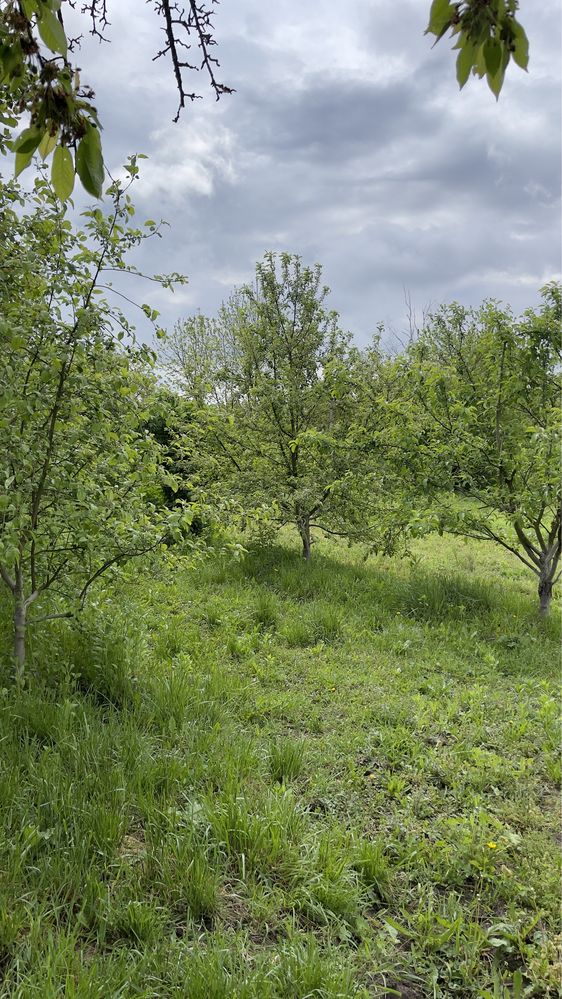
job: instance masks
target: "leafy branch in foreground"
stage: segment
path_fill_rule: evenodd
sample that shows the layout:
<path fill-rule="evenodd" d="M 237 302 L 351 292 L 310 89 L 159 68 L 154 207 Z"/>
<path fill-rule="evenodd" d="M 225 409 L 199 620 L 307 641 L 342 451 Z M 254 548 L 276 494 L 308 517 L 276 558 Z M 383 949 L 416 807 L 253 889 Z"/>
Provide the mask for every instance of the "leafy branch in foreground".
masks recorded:
<path fill-rule="evenodd" d="M 507 67 L 511 59 L 523 70 L 527 69 L 529 57 L 529 45 L 525 30 L 516 17 L 519 6 L 518 0 L 463 0 L 457 3 L 446 0 L 432 0 L 429 22 L 426 32 L 435 35 L 437 43 L 449 30 L 456 42 L 454 49 L 458 51 L 456 73 L 460 89 L 464 87 L 471 73 L 481 78 L 485 76 L 489 87 L 498 100 Z"/>
<path fill-rule="evenodd" d="M 94 102 L 94 94 L 91 88 L 82 84 L 78 67 L 71 56 L 80 44 L 80 38 L 70 38 L 65 27 L 65 8 L 75 8 L 77 0 L 6 0 L 0 12 L 0 125 L 6 126 L 0 148 L 9 146 L 15 154 L 16 177 L 27 167 L 36 152 L 44 160 L 52 154 L 51 180 L 58 197 L 63 201 L 72 195 L 76 173 L 85 190 L 94 197 L 101 197 L 105 174 L 101 138 L 101 125 Z M 170 57 L 179 98 L 176 122 L 188 99 L 194 101 L 199 95 L 190 91 L 185 82 L 185 72 L 204 70 L 217 99 L 224 94 L 232 93 L 232 89 L 216 79 L 218 61 L 213 54 L 214 39 L 212 19 L 214 8 L 196 0 L 189 0 L 186 8 L 173 0 L 154 0 L 153 8 L 162 25 L 165 42 L 153 58 Z M 107 0 L 90 0 L 81 4 L 81 13 L 89 17 L 90 33 L 102 40 L 109 25 Z M 29 124 L 13 142 L 9 141 L 11 129 L 28 116 Z M 199 54 L 199 62 L 187 58 L 193 39 Z"/>
<path fill-rule="evenodd" d="M 112 211 L 106 215 L 97 208 L 86 212 L 83 231 L 75 231 L 45 180 L 36 180 L 31 212 L 22 214 L 23 197 L 16 184 L 0 185 L 0 381 L 4 389 L 0 398 L 0 576 L 13 598 L 14 651 L 20 675 L 25 663 L 27 626 L 49 617 L 69 616 L 82 606 L 92 585 L 104 574 L 132 558 L 159 546 L 182 523 L 182 509 L 163 514 L 149 498 L 165 475 L 157 442 L 143 430 L 154 385 L 150 372 L 154 357 L 146 347 L 136 345 L 128 319 L 100 294 L 106 270 L 137 272 L 126 264 L 126 251 L 151 234 L 130 226 L 133 209 L 126 191 L 114 185 Z M 34 619 L 30 614 L 31 606 L 40 608 Z"/>

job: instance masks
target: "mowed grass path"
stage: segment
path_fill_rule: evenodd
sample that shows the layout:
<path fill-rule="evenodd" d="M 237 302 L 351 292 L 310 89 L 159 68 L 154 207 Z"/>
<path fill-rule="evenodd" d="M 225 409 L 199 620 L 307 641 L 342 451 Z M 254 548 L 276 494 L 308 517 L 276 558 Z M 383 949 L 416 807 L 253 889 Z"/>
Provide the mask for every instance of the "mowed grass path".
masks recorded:
<path fill-rule="evenodd" d="M 417 546 L 415 562 L 362 562 L 359 553 L 325 541 L 315 544 L 313 563 L 305 565 L 291 544 L 250 552 L 238 561 L 214 558 L 194 569 L 147 569 L 91 609 L 79 633 L 57 625 L 35 637 L 33 654 L 43 677 L 19 693 L 10 682 L 7 655 L 1 698 L 0 996 L 29 997 L 184 997 L 188 999 L 349 996 L 478 997 L 558 996 L 559 992 L 559 732 L 557 715 L 560 615 L 538 622 L 531 579 L 512 560 L 484 545 L 435 538 Z"/>

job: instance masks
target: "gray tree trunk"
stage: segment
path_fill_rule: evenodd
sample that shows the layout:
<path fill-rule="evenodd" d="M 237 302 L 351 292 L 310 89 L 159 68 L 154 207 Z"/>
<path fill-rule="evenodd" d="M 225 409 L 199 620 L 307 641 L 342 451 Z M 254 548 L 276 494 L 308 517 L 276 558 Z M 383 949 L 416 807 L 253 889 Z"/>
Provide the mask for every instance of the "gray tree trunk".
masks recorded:
<path fill-rule="evenodd" d="M 18 679 L 21 680 L 24 674 L 26 654 L 26 622 L 27 604 L 22 594 L 17 594 L 15 599 L 14 618 L 14 653 L 16 664 L 16 671 Z"/>
<path fill-rule="evenodd" d="M 543 618 L 548 614 L 552 597 L 553 589 L 556 578 L 556 572 L 560 556 L 561 543 L 560 538 L 556 538 L 552 544 L 541 553 L 538 589 L 540 614 Z"/>
<path fill-rule="evenodd" d="M 553 585 L 552 578 L 549 578 L 548 575 L 541 573 L 539 580 L 538 590 L 539 598 L 539 611 L 541 616 L 544 617 L 548 615 L 552 596 Z"/>
<path fill-rule="evenodd" d="M 311 554 L 311 541 L 310 522 L 308 517 L 304 517 L 299 521 L 298 526 L 299 532 L 303 546 L 302 555 L 305 560 L 310 560 Z"/>

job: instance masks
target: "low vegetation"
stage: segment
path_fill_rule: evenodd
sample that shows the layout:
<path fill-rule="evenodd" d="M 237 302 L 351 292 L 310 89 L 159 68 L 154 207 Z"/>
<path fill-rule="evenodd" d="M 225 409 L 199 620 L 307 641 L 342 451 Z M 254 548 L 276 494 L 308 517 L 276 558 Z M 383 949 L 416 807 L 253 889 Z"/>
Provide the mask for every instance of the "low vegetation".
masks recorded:
<path fill-rule="evenodd" d="M 29 637 L 27 689 L 13 683 L 8 594 L 5 590 L 1 696 L 0 995 L 13 997 L 256 997 L 503 997 L 559 995 L 560 965 L 556 950 L 559 908 L 558 832 L 559 738 L 556 684 L 560 616 L 538 619 L 527 573 L 509 554 L 482 542 L 440 538 L 417 542 L 412 560 L 362 561 L 361 551 L 317 539 L 312 562 L 304 563 L 290 535 L 281 544 L 251 549 L 237 558 L 211 558 L 192 568 L 146 560 L 98 593 L 78 628 L 54 619 Z"/>

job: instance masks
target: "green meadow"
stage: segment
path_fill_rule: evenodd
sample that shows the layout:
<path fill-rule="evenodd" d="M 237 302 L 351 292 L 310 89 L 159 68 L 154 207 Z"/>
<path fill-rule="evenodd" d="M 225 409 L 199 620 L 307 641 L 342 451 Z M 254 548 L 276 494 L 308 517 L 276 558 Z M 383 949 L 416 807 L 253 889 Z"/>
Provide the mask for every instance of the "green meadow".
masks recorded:
<path fill-rule="evenodd" d="M 558 706 L 560 614 L 539 621 L 532 581 L 513 558 L 481 543 L 436 537 L 417 544 L 412 560 L 363 560 L 361 551 L 319 540 L 307 565 L 288 533 L 282 544 L 200 561 L 197 565 L 148 563 L 129 570 L 119 588 L 96 595 L 77 629 L 58 621 L 37 628 L 30 641 L 28 687 L 15 686 L 9 646 L 4 647 L 0 700 L 0 799 L 3 819 L 0 855 L 0 996 L 29 999 L 179 996 L 185 999 L 351 997 L 553 997 L 559 995 L 559 745 Z"/>

